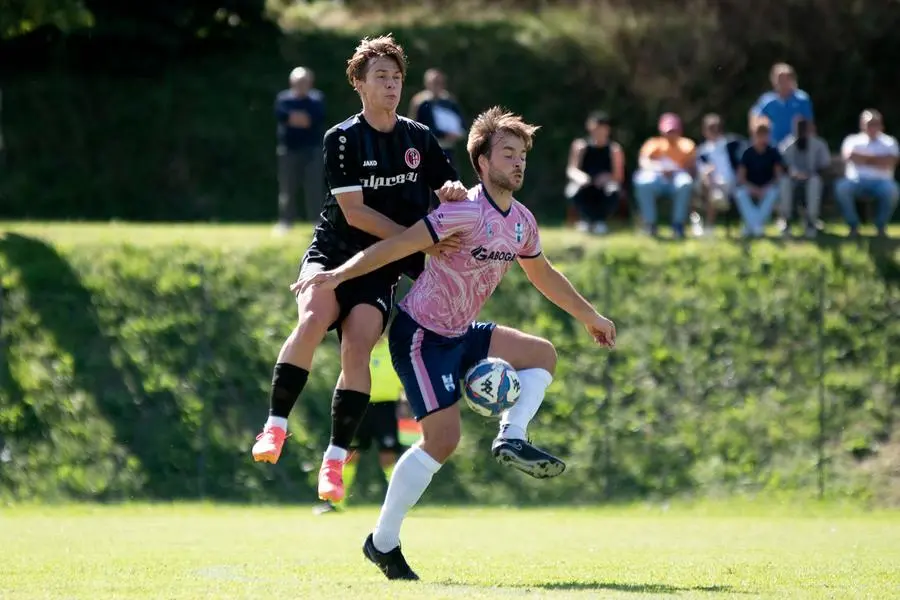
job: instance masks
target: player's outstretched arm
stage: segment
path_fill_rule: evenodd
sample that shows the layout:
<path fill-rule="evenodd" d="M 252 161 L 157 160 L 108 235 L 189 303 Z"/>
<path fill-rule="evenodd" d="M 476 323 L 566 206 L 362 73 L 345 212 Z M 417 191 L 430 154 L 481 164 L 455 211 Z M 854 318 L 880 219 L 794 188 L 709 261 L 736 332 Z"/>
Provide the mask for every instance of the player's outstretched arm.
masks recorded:
<path fill-rule="evenodd" d="M 328 289 L 334 289 L 344 281 L 358 277 L 434 245 L 435 241 L 427 223 L 424 219 L 396 236 L 381 241 L 358 253 L 338 268 L 320 272 L 307 279 L 300 279 L 291 286 L 292 291 L 301 293 L 310 287 L 322 287 Z"/>
<path fill-rule="evenodd" d="M 351 226 L 366 232 L 383 240 L 403 233 L 406 228 L 372 208 L 365 205 L 362 190 L 336 194 L 337 201 L 347 221 Z M 447 181 L 435 191 L 441 202 L 451 202 L 465 200 L 467 196 L 467 189 L 460 181 Z"/>
<path fill-rule="evenodd" d="M 581 296 L 568 279 L 551 264 L 543 254 L 528 258 L 520 257 L 518 261 L 529 280 L 545 297 L 583 324 L 597 343 L 610 348 L 615 347 L 616 331 L 613 322 L 599 314 L 591 304 Z"/>
<path fill-rule="evenodd" d="M 386 239 L 401 234 L 405 228 L 376 210 L 364 204 L 364 196 L 361 190 L 336 194 L 335 196 L 342 212 L 347 221 L 351 226 L 382 239 Z"/>

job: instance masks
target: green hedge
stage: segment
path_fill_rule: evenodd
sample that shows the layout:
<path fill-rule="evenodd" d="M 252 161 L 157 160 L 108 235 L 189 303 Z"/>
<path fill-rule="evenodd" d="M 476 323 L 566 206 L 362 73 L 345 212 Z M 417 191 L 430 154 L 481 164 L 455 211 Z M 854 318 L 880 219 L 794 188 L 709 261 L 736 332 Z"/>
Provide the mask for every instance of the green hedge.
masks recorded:
<path fill-rule="evenodd" d="M 748 249 L 724 244 L 667 245 L 625 239 L 587 251 L 550 244 L 548 250 L 577 285 L 619 324 L 619 347 L 613 354 L 590 346 L 583 331 L 539 296 L 515 268 L 488 306 L 485 316 L 554 339 L 561 356 L 558 374 L 532 433 L 536 440 L 569 459 L 570 471 L 556 482 L 533 482 L 499 468 L 488 455 L 495 424 L 466 412 L 465 437 L 458 454 L 435 481 L 430 501 L 581 502 L 660 495 L 776 490 L 816 492 L 820 434 L 820 371 L 825 405 L 822 467 L 826 494 L 870 494 L 877 488 L 870 469 L 898 417 L 900 298 L 888 283 L 897 281 L 896 260 L 888 254 L 852 247 L 823 250 L 795 246 L 789 253 L 767 244 Z M 216 250 L 199 245 L 145 247 L 81 244 L 59 249 L 31 237 L 8 233 L 0 244 L 3 297 L 0 348 L 0 495 L 10 499 L 214 498 L 240 500 L 313 500 L 314 473 L 327 437 L 330 390 L 338 374 L 336 341 L 331 336 L 316 355 L 313 378 L 292 420 L 293 435 L 277 467 L 255 465 L 248 450 L 265 416 L 272 362 L 296 314 L 284 284 L 295 272 L 296 252 L 278 248 Z M 361 499 L 376 500 L 380 488 L 364 487 Z"/>

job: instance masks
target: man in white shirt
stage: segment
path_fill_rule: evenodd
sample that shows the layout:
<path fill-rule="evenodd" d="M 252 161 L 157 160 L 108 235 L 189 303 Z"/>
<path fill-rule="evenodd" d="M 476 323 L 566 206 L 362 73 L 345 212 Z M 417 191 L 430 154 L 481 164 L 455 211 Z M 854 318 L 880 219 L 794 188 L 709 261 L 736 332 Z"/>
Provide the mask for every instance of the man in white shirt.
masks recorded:
<path fill-rule="evenodd" d="M 695 213 L 691 215 L 692 231 L 695 236 L 707 235 L 714 238 L 714 225 L 718 211 L 727 211 L 731 204 L 730 199 L 736 187 L 736 179 L 735 164 L 743 149 L 738 146 L 744 142 L 725 136 L 720 115 L 713 113 L 704 115 L 702 129 L 705 141 L 697 150 L 701 194 L 705 211 L 705 232 L 699 215 Z"/>
<path fill-rule="evenodd" d="M 850 236 L 858 236 L 859 218 L 855 205 L 856 198 L 862 196 L 873 199 L 878 203 L 875 221 L 879 236 L 886 236 L 887 226 L 900 196 L 900 188 L 893 175 L 900 155 L 897 139 L 883 132 L 883 117 L 876 109 L 866 109 L 860 116 L 860 133 L 849 135 L 843 142 L 841 154 L 846 164 L 845 176 L 836 183 L 835 192 L 838 203 L 850 228 Z"/>

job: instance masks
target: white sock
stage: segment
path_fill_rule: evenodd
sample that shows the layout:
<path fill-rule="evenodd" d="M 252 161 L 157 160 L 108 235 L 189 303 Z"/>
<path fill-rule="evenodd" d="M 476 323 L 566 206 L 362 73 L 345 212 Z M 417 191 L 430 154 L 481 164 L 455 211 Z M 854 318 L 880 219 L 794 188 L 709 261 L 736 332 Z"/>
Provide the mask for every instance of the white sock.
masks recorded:
<path fill-rule="evenodd" d="M 333 460 L 346 461 L 348 454 L 347 449 L 342 448 L 329 444 L 323 456 L 323 460 Z"/>
<path fill-rule="evenodd" d="M 394 469 L 380 514 L 373 533 L 374 546 L 381 552 L 389 552 L 400 544 L 399 536 L 402 523 L 409 510 L 416 504 L 430 483 L 433 476 L 442 466 L 420 447 L 414 446 L 406 451 L 400 458 Z"/>
<path fill-rule="evenodd" d="M 282 429 L 287 433 L 288 427 L 288 422 L 287 418 L 279 417 L 269 416 L 266 421 L 265 428 L 273 427 L 277 427 Z"/>
<path fill-rule="evenodd" d="M 513 407 L 502 414 L 500 422 L 500 438 L 525 440 L 528 426 L 536 414 L 542 402 L 547 388 L 552 381 L 552 375 L 543 368 L 533 368 L 518 371 L 521 388 L 519 399 Z"/>

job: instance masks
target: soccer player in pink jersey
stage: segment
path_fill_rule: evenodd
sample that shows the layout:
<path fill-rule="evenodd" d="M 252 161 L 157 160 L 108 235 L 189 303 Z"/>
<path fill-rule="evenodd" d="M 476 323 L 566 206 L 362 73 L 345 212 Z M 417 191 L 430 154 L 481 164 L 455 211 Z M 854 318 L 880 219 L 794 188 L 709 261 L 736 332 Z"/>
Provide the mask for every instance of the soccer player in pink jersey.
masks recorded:
<path fill-rule="evenodd" d="M 477 117 L 470 130 L 466 149 L 482 184 L 470 190 L 468 201 L 442 205 L 403 233 L 365 249 L 339 267 L 299 279 L 291 289 L 304 291 L 311 287 L 328 289 L 430 246 L 452 235 L 459 235 L 460 249 L 433 257 L 402 302 L 388 336 L 393 364 L 406 389 L 407 399 L 422 427 L 422 442 L 405 452 L 395 467 L 377 525 L 364 544 L 364 554 L 390 579 L 418 579 L 400 551 L 399 531 L 407 512 L 418 502 L 436 472 L 454 451 L 460 438 L 459 379 L 472 366 L 489 355 L 507 360 L 518 372 L 522 388 L 517 404 L 501 416 L 500 431 L 491 448 L 495 458 L 537 478 L 555 477 L 565 470 L 563 461 L 526 442 L 527 427 L 535 415 L 551 382 L 558 356 L 550 341 L 505 327 L 474 320 L 514 261 L 520 264 L 530 281 L 543 295 L 581 322 L 599 345 L 612 348 L 617 334 L 613 322 L 599 314 L 543 256 L 537 224 L 531 212 L 512 197 L 523 183 L 527 155 L 537 127 L 496 106 Z"/>

